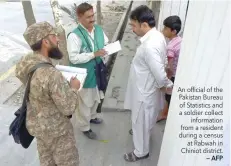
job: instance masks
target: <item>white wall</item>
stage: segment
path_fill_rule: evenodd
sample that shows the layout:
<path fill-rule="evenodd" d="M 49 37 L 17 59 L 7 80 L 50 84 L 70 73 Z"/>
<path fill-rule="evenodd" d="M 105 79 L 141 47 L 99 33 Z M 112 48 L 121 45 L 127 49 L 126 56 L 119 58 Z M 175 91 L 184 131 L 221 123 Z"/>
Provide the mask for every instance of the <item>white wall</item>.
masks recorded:
<path fill-rule="evenodd" d="M 173 15 L 177 15 L 181 18 L 182 24 L 182 31 L 184 27 L 184 26 L 186 11 L 188 0 L 162 0 L 161 3 L 159 18 L 158 23 L 158 29 L 161 30 L 162 30 L 163 26 L 163 22 L 166 17 Z M 181 30 L 180 34 L 182 32 Z"/>
<path fill-rule="evenodd" d="M 184 36 L 182 46 L 172 99 L 169 112 L 169 116 L 167 122 L 161 149 L 158 166 L 229 166 L 230 142 L 230 123 L 229 125 L 230 117 L 230 19 L 230 1 L 204 1 L 190 1 L 184 32 Z M 223 149 L 224 153 L 224 159 L 220 161 L 215 161 L 207 160 L 206 157 L 212 157 L 213 154 L 181 154 L 180 149 L 186 145 L 189 140 L 185 139 L 179 139 L 177 135 L 181 132 L 180 128 L 181 124 L 190 125 L 190 118 L 193 116 L 180 116 L 178 112 L 183 110 L 179 108 L 180 101 L 177 92 L 178 87 L 186 88 L 192 86 L 199 86 L 204 87 L 216 86 L 224 89 L 224 105 L 223 109 L 224 115 L 224 145 Z M 217 133 L 217 131 L 200 131 L 203 133 Z M 216 101 L 202 101 L 209 104 L 213 103 Z M 209 118 L 212 116 L 206 115 L 202 116 L 204 118 Z M 213 93 L 212 95 L 217 95 L 217 93 Z M 191 110 L 186 108 L 185 110 Z"/>

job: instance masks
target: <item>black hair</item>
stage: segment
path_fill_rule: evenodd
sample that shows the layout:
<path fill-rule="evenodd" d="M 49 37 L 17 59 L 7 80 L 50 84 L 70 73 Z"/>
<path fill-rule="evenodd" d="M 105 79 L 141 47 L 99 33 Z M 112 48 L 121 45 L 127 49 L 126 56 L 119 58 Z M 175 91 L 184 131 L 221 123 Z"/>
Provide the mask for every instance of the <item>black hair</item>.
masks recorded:
<path fill-rule="evenodd" d="M 176 32 L 177 35 L 180 31 L 181 29 L 181 20 L 179 16 L 173 15 L 175 16 L 170 16 L 165 19 L 163 23 L 164 25 L 165 26 L 169 28 L 173 31 L 174 30 L 176 30 L 177 34 Z"/>
<path fill-rule="evenodd" d="M 135 20 L 136 20 L 140 23 L 142 23 L 146 22 L 151 28 L 155 27 L 155 19 L 153 11 L 146 6 L 144 5 L 142 5 L 138 7 L 132 11 L 130 15 L 130 19 Z"/>
<path fill-rule="evenodd" d="M 42 46 L 42 40 L 40 40 L 40 41 L 36 43 L 31 46 L 30 46 L 33 51 L 37 51 L 41 50 Z"/>
<path fill-rule="evenodd" d="M 94 7 L 86 2 L 82 3 L 81 4 L 77 6 L 76 10 L 76 14 L 78 15 L 83 14 L 87 11 L 93 9 L 93 8 Z"/>

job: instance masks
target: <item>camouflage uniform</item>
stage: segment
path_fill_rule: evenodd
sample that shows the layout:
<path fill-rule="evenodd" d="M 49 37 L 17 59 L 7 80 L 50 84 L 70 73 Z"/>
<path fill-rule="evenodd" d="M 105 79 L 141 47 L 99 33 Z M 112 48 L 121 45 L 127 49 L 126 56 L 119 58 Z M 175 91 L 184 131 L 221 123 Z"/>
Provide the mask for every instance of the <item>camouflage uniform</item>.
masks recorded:
<path fill-rule="evenodd" d="M 41 166 L 79 166 L 79 158 L 72 125 L 70 120 L 66 116 L 72 115 L 78 107 L 78 95 L 77 90 L 70 88 L 69 84 L 62 75 L 62 73 L 51 66 L 50 66 L 37 69 L 34 74 L 31 81 L 26 123 L 27 128 L 30 134 L 36 137 L 37 141 L 37 145 Z M 29 71 L 35 64 L 43 62 L 51 62 L 50 59 L 38 53 L 34 52 L 24 57 L 16 66 L 16 76 L 26 85 L 27 75 Z M 24 36 L 29 45 L 33 45 L 46 36 L 55 33 L 52 26 L 46 22 L 34 24 L 27 28 Z"/>

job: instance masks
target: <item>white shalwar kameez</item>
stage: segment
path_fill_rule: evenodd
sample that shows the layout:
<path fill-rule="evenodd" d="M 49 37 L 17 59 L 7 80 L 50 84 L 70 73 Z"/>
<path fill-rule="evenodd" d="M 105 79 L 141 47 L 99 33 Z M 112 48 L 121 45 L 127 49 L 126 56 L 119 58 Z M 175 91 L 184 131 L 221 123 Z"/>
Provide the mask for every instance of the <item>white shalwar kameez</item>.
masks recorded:
<path fill-rule="evenodd" d="M 98 105 L 101 101 L 99 100 L 104 98 L 104 94 L 101 90 L 100 92 L 97 87 L 95 88 L 83 88 L 79 93 L 80 97 L 79 104 L 79 109 L 77 112 L 77 116 L 80 130 L 82 131 L 86 131 L 90 130 L 90 121 L 91 119 L 95 119 L 97 116 L 97 112 L 96 112 Z M 81 39 L 75 34 L 74 33 L 70 33 L 67 39 L 67 48 L 70 62 L 74 64 L 78 64 L 85 63 L 93 59 L 94 58 L 94 54 L 93 52 L 89 53 L 81 53 L 80 55 L 80 51 L 82 43 Z M 94 48 L 94 44 L 92 40 L 93 39 L 94 41 L 94 27 L 92 31 L 92 32 L 87 31 L 89 35 L 89 42 L 90 40 L 93 50 Z M 105 45 L 109 42 L 108 37 L 104 34 Z M 84 28 L 83 24 L 82 27 Z M 90 39 L 91 36 L 92 39 Z"/>
<path fill-rule="evenodd" d="M 160 88 L 165 87 L 172 87 L 172 82 L 168 78 L 165 69 L 166 63 L 166 42 L 164 36 L 155 28 L 153 28 L 145 34 L 140 40 L 141 44 L 137 49 L 136 55 L 134 57 L 131 65 L 126 94 L 125 99 L 124 108 L 132 110 L 132 120 L 133 140 L 135 148 L 134 153 L 137 157 L 141 157 L 146 156 L 149 152 L 149 148 L 150 132 L 153 127 L 155 122 L 158 115 L 161 110 L 162 97 Z"/>

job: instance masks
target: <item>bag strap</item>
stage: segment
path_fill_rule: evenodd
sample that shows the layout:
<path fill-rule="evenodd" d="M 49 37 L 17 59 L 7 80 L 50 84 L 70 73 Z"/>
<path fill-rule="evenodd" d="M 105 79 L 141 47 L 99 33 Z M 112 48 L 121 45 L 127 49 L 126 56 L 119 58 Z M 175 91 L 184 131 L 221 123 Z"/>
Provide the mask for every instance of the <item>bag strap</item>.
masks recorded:
<path fill-rule="evenodd" d="M 86 37 L 83 33 L 82 31 L 78 26 L 78 28 L 85 40 L 90 50 L 94 53 L 93 49 L 92 51 L 91 48 L 89 42 L 88 43 L 89 39 L 88 41 Z M 97 66 L 96 56 L 94 59 Z M 96 43 L 97 49 L 99 49 L 97 42 Z M 92 39 L 93 40 L 93 44 L 96 42 Z M 95 31 L 94 34 L 95 36 Z M 96 38 L 95 39 L 96 41 Z"/>
<path fill-rule="evenodd" d="M 53 66 L 51 63 L 47 62 L 44 62 L 36 64 L 34 67 L 32 67 L 28 74 L 28 80 L 27 82 L 25 91 L 23 100 L 22 107 L 25 108 L 27 103 L 28 100 L 29 102 L 29 97 L 30 87 L 31 79 L 33 75 L 36 70 L 36 69 L 47 66 Z"/>

